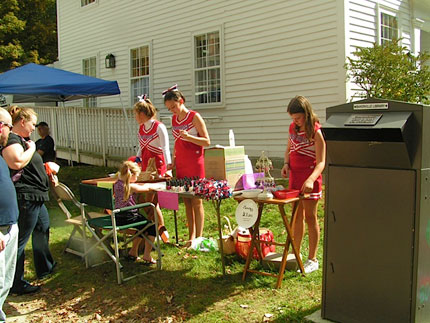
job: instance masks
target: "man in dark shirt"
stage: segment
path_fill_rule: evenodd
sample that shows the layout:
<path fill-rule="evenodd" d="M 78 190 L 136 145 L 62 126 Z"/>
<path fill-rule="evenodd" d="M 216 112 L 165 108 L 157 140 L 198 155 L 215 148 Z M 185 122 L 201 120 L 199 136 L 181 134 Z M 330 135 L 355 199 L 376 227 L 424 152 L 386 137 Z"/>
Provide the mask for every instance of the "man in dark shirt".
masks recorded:
<path fill-rule="evenodd" d="M 43 121 L 36 125 L 39 135 L 41 138 L 36 141 L 36 148 L 37 152 L 41 155 L 44 163 L 50 161 L 51 161 L 55 162 L 56 158 L 55 145 L 53 138 L 49 135 L 49 127 L 47 123 Z"/>
<path fill-rule="evenodd" d="M 5 300 L 13 283 L 17 256 L 18 234 L 18 228 L 17 221 L 19 213 L 15 188 L 11 180 L 8 166 L 0 154 L 0 185 L 1 189 L 0 200 L 0 322 L 6 321 L 6 316 L 2 309 Z M 12 127 L 12 122 L 10 114 L 4 109 L 0 107 L 0 146 L 2 147 L 7 144 L 9 134 Z"/>

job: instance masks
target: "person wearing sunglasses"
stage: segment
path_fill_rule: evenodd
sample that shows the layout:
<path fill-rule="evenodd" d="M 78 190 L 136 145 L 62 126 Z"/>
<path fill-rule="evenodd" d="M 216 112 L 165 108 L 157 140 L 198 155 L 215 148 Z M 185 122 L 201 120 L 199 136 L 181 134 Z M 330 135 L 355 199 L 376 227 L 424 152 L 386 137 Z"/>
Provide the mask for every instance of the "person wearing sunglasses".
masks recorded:
<path fill-rule="evenodd" d="M 15 188 L 10 177 L 9 169 L 5 161 L 0 154 L 0 185 L 1 189 L 0 200 L 0 322 L 6 321 L 6 315 L 3 310 L 2 307 L 12 285 L 15 272 L 18 238 L 18 227 L 17 223 L 19 214 Z M 10 114 L 4 109 L 0 107 L 0 146 L 3 147 L 7 144 L 8 138 L 12 128 L 11 122 L 12 122 Z"/>

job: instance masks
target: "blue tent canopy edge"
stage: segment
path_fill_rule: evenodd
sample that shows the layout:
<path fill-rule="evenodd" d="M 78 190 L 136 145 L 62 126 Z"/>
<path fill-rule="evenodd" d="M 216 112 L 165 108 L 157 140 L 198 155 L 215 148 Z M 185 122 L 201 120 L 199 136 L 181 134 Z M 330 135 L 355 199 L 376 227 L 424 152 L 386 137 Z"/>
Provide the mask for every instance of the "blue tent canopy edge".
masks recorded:
<path fill-rule="evenodd" d="M 120 94 L 119 87 L 117 81 L 109 81 L 88 76 L 51 67 L 31 63 L 20 67 L 16 68 L 0 74 L 0 94 L 14 94 L 14 102 L 18 103 L 23 102 L 61 102 L 91 97 L 114 95 Z"/>

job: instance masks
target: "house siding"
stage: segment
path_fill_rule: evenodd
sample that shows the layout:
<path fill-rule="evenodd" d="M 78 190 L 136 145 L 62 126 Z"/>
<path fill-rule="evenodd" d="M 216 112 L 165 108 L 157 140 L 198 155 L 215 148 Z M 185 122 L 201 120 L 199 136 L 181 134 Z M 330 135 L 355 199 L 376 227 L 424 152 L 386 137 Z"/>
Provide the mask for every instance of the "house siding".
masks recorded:
<path fill-rule="evenodd" d="M 348 9 L 345 14 L 347 18 L 346 49 L 346 56 L 353 57 L 353 53 L 360 47 L 372 47 L 374 43 L 378 43 L 378 8 L 387 10 L 398 13 L 399 25 L 401 41 L 404 46 L 411 48 L 412 44 L 413 30 L 412 26 L 410 1 L 406 0 L 379 1 L 363 0 L 350 0 L 348 4 Z M 351 82 L 348 86 L 347 97 L 357 99 L 356 93 L 361 90 Z"/>
<path fill-rule="evenodd" d="M 75 72 L 82 72 L 82 59 L 97 55 L 98 77 L 118 81 L 122 93 L 121 100 L 126 108 L 131 108 L 129 85 L 129 49 L 149 44 L 151 50 L 150 65 L 151 74 L 150 97 L 162 115 L 169 115 L 164 107 L 161 92 L 176 82 L 187 99 L 187 106 L 196 110 L 206 119 L 212 143 L 228 145 L 228 129 L 234 129 L 237 145 L 245 145 L 247 155 L 258 156 L 264 149 L 269 156 L 282 158 L 285 149 L 288 127 L 290 120 L 286 112 L 286 107 L 290 99 L 297 95 L 307 96 L 323 122 L 326 107 L 346 102 L 352 89 L 346 87 L 344 67 L 345 56 L 353 52 L 357 46 L 373 44 L 376 36 L 375 15 L 377 1 L 355 0 L 314 0 L 310 1 L 294 0 L 249 1 L 235 0 L 214 0 L 210 1 L 184 0 L 174 2 L 166 1 L 99 0 L 94 4 L 82 8 L 78 0 L 57 0 L 61 68 Z M 221 30 L 222 54 L 223 103 L 212 107 L 196 106 L 193 102 L 193 34 Z M 399 7 L 404 17 L 408 17 L 409 8 L 406 1 L 379 1 L 386 7 Z M 119 107 L 121 103 L 117 96 L 98 98 L 98 105 L 105 107 Z M 116 69 L 104 68 L 104 57 L 111 52 L 116 56 Z M 411 35 L 407 19 L 401 24 L 404 35 Z M 68 105 L 81 105 L 81 101 L 75 101 Z M 162 121 L 168 123 L 168 119 L 163 116 Z"/>
<path fill-rule="evenodd" d="M 228 144 L 228 129 L 234 129 L 237 145 L 244 145 L 248 155 L 257 156 L 264 149 L 270 157 L 283 157 L 290 120 L 285 110 L 289 100 L 296 95 L 303 95 L 309 98 L 318 114 L 324 119 L 325 107 L 345 102 L 345 82 L 338 82 L 344 59 L 339 48 L 343 46 L 338 33 L 338 19 L 344 3 L 334 0 L 302 1 L 223 1 L 181 1 L 176 6 L 167 1 L 124 1 L 100 0 L 94 4 L 80 8 L 80 1 L 58 0 L 61 69 L 82 73 L 82 59 L 97 55 L 98 63 L 98 77 L 118 81 L 122 93 L 120 98 L 127 109 L 131 107 L 129 88 L 129 49 L 149 44 L 151 49 L 151 74 L 150 97 L 163 115 L 169 114 L 162 103 L 161 91 L 177 82 L 187 99 L 187 106 L 200 112 L 206 120 L 212 144 Z M 193 34 L 221 30 L 223 63 L 222 68 L 224 96 L 222 105 L 210 107 L 194 106 L 192 97 L 193 81 Z M 112 107 L 121 105 L 117 96 L 97 98 L 99 106 Z M 117 65 L 116 69 L 105 69 L 104 58 L 109 52 L 115 55 Z M 81 105 L 80 101 L 68 103 L 68 105 Z"/>

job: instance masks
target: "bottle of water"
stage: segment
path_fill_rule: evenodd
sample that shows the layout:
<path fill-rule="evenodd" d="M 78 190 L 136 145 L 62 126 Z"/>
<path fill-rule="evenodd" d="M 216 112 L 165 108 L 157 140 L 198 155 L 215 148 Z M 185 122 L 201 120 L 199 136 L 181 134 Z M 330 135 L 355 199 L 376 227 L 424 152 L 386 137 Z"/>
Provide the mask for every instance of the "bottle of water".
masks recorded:
<path fill-rule="evenodd" d="M 235 147 L 235 139 L 233 129 L 230 129 L 229 132 L 229 146 L 231 147 Z"/>

